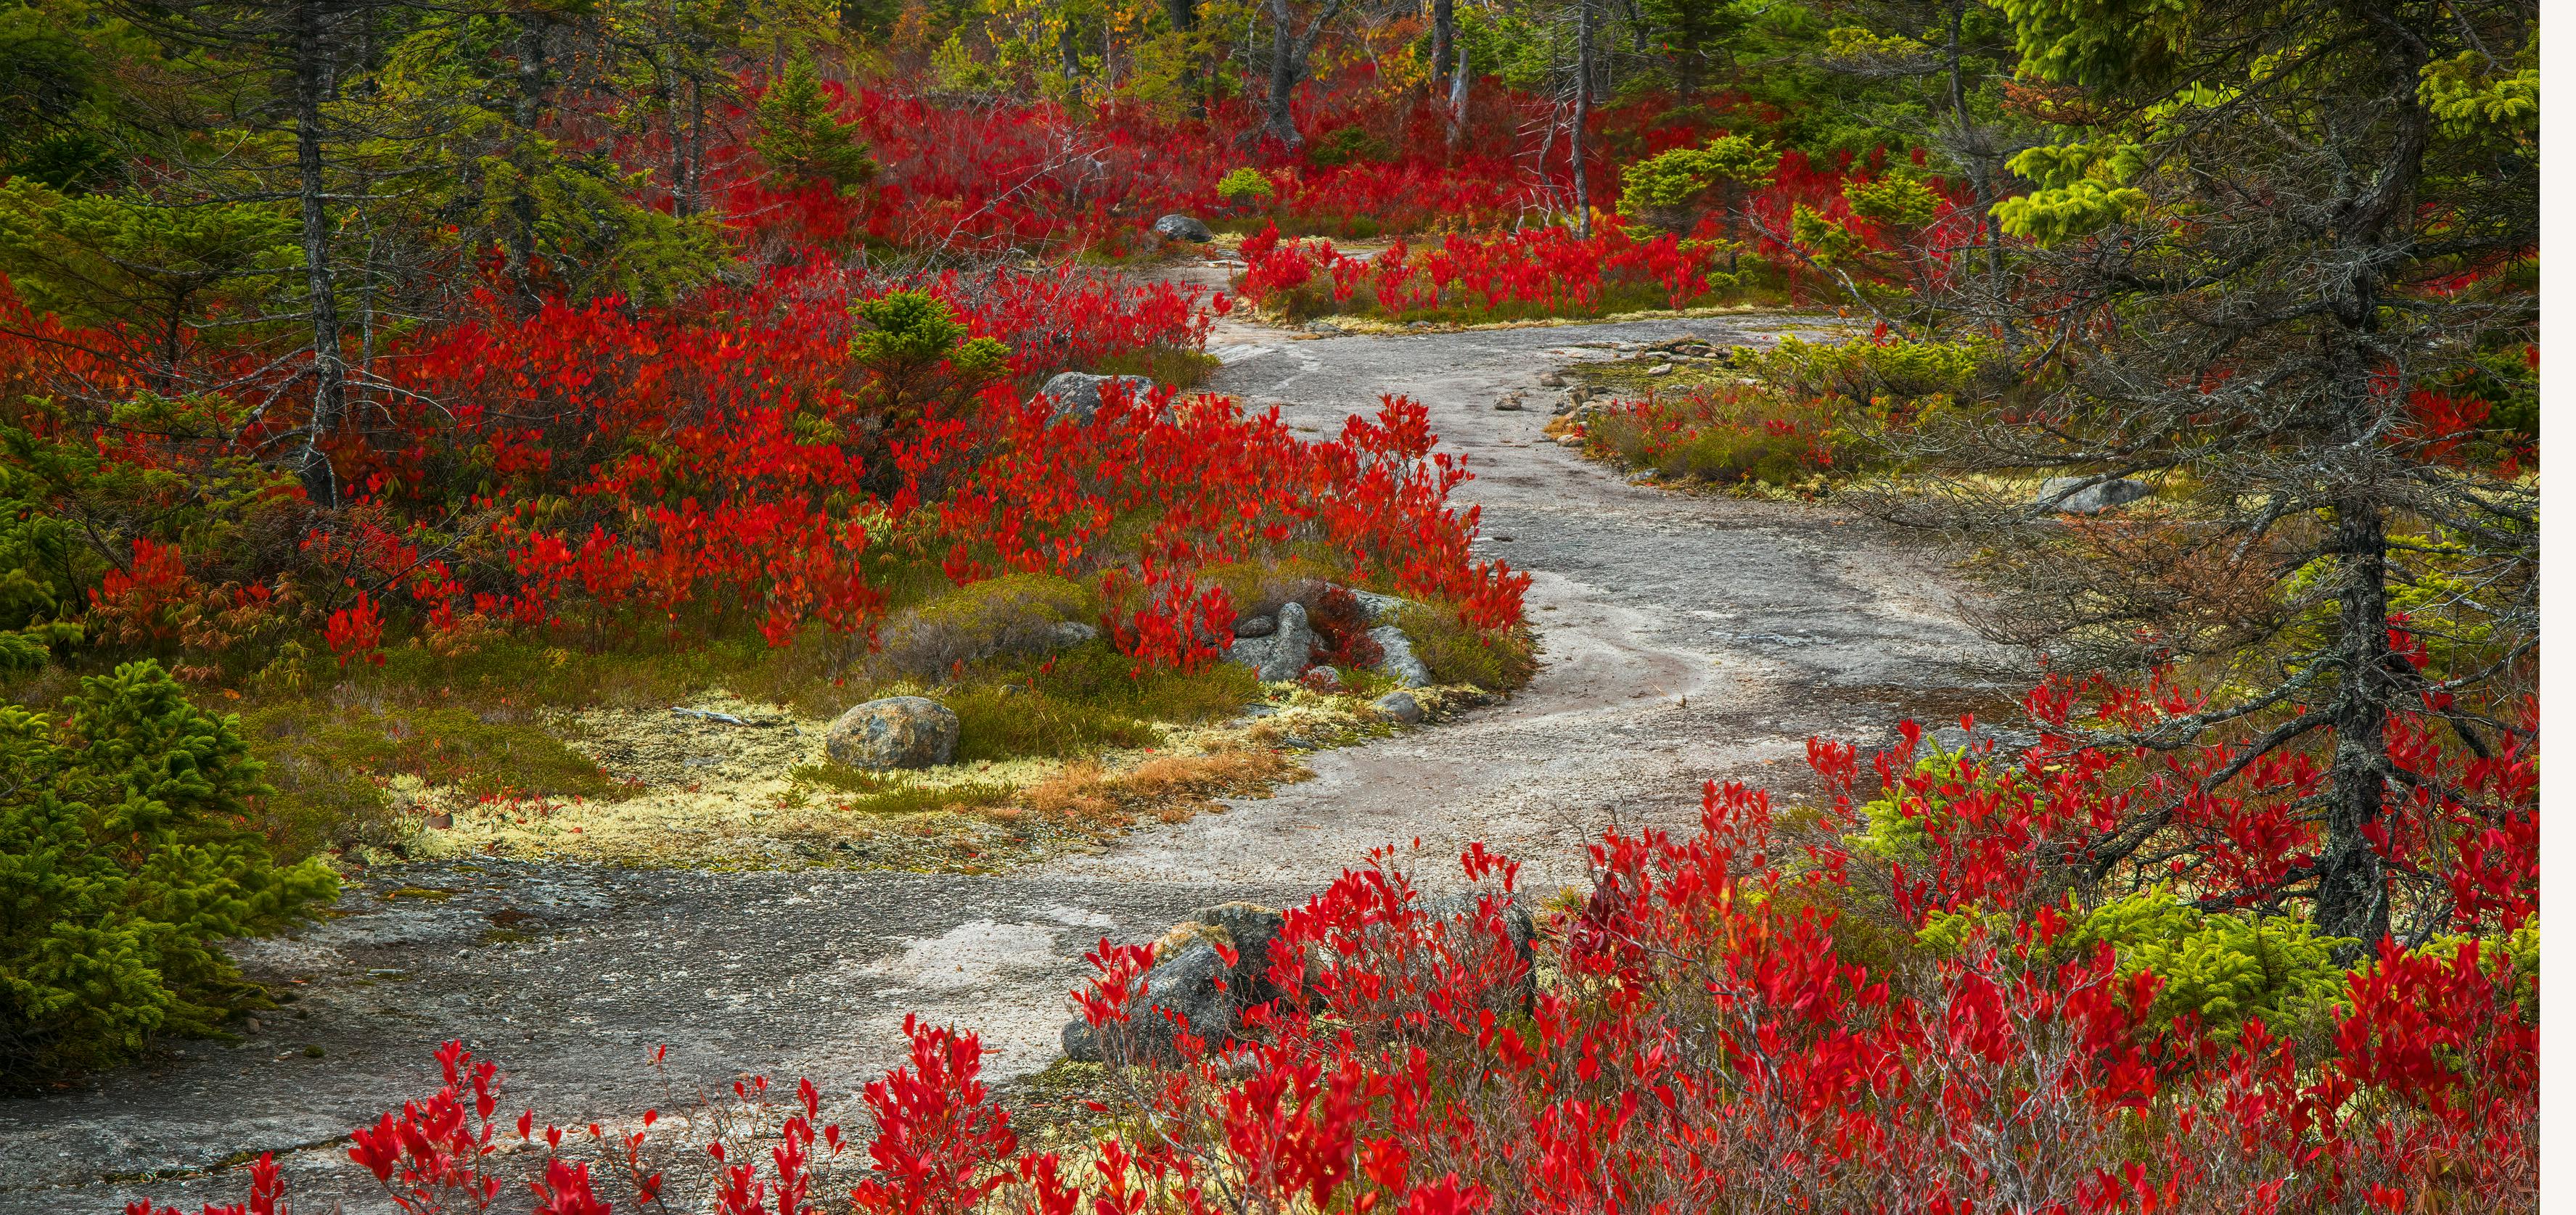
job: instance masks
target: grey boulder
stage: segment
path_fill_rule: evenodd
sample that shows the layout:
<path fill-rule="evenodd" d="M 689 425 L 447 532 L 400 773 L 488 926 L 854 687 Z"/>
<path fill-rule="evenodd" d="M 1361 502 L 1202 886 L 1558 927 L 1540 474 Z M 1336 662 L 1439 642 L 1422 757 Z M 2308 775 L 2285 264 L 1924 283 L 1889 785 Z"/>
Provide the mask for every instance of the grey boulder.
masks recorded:
<path fill-rule="evenodd" d="M 1238 1008 L 1249 1007 L 1277 999 L 1282 993 L 1268 978 L 1272 943 L 1284 929 L 1285 918 L 1282 912 L 1253 903 L 1237 901 L 1203 908 L 1191 912 L 1185 922 L 1213 930 L 1212 935 L 1222 935 L 1228 947 L 1236 952 L 1237 958 L 1227 983 Z"/>
<path fill-rule="evenodd" d="M 1166 239 L 1206 244 L 1214 239 L 1214 234 L 1204 223 L 1194 217 L 1178 213 L 1163 215 L 1154 222 L 1153 231 Z"/>
<path fill-rule="evenodd" d="M 1256 615 L 1238 619 L 1235 623 L 1233 631 L 1237 638 L 1258 638 L 1271 636 L 1277 631 L 1278 623 L 1275 617 L 1267 615 Z"/>
<path fill-rule="evenodd" d="M 2033 502 L 2034 506 L 2048 507 L 2064 514 L 2091 515 L 2153 496 L 2152 488 L 2141 482 L 2126 478 L 2117 478 L 2086 486 L 2091 477 L 2058 477 L 2045 481 Z"/>
<path fill-rule="evenodd" d="M 1400 628 L 1390 624 L 1372 628 L 1368 635 L 1382 650 L 1383 656 L 1376 669 L 1395 679 L 1402 687 L 1426 687 L 1433 683 L 1430 672 L 1414 651 L 1409 638 Z"/>
<path fill-rule="evenodd" d="M 1061 1041 L 1066 1056 L 1077 1062 L 1149 1062 L 1171 1064 L 1182 1061 L 1176 1040 L 1184 1031 L 1216 1047 L 1234 1031 L 1237 1007 L 1225 982 L 1232 972 L 1213 944 L 1203 939 L 1181 947 L 1154 965 L 1126 1009 L 1128 1021 L 1095 1028 L 1082 1019 L 1071 1021 L 1063 1030 Z"/>
<path fill-rule="evenodd" d="M 1267 636 L 1246 637 L 1239 635 L 1226 654 L 1226 660 L 1254 668 L 1264 682 L 1292 681 L 1301 676 L 1312 663 L 1312 650 L 1321 639 L 1309 625 L 1304 605 L 1293 602 L 1282 605 L 1276 616 L 1274 630 Z"/>
<path fill-rule="evenodd" d="M 956 713 L 930 699 L 914 696 L 900 696 L 862 703 L 846 711 L 828 727 L 824 745 L 832 761 L 862 769 L 916 769 L 945 764 L 953 760 L 961 727 Z"/>
<path fill-rule="evenodd" d="M 1400 609 L 1411 605 L 1413 601 L 1398 596 L 1388 595 L 1349 587 L 1349 592 L 1368 613 L 1368 622 L 1373 625 L 1385 624 Z"/>
<path fill-rule="evenodd" d="M 1154 381 L 1142 376 L 1105 376 L 1068 371 L 1051 377 L 1039 391 L 1054 401 L 1053 420 L 1087 422 L 1094 416 L 1102 403 L 1104 386 L 1114 383 L 1123 387 L 1127 401 L 1142 402 L 1154 389 Z"/>
<path fill-rule="evenodd" d="M 1210 1049 L 1222 1045 L 1239 1025 L 1241 1010 L 1271 1001 L 1282 994 L 1269 978 L 1272 944 L 1284 929 L 1285 917 L 1276 910 L 1245 902 L 1232 902 L 1194 910 L 1157 944 L 1157 959 L 1126 1009 L 1128 1021 L 1095 1029 L 1079 1018 L 1066 1025 L 1060 1038 L 1067 1057 L 1077 1062 L 1179 1062 L 1178 1036 L 1184 1031 L 1202 1039 Z M 1235 960 L 1228 965 L 1224 952 L 1231 951 Z"/>
<path fill-rule="evenodd" d="M 1372 702 L 1372 707 L 1391 721 L 1408 725 L 1417 724 L 1423 720 L 1424 713 L 1417 699 L 1407 692 L 1399 691 L 1389 693 Z"/>

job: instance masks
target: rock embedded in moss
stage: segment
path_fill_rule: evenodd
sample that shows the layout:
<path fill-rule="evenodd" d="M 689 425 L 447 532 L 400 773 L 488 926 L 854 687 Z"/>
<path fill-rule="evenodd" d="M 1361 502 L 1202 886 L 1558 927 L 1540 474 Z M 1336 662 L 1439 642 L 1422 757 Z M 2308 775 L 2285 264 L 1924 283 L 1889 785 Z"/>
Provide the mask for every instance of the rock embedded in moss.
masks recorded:
<path fill-rule="evenodd" d="M 1430 686 L 1434 682 L 1427 666 L 1415 653 L 1410 638 L 1396 625 L 1384 624 L 1370 630 L 1369 636 L 1381 649 L 1383 656 L 1377 667 L 1380 672 L 1395 679 L 1401 686 L 1410 688 Z"/>
<path fill-rule="evenodd" d="M 867 702 L 853 707 L 832 723 L 826 735 L 826 750 L 833 761 L 855 768 L 868 769 L 924 768 L 949 763 L 954 758 L 960 735 L 960 720 L 953 711 L 925 697 L 899 696 Z"/>
<path fill-rule="evenodd" d="M 1309 625 L 1305 606 L 1292 601 L 1282 606 L 1276 616 L 1275 628 L 1270 636 L 1244 637 L 1239 634 L 1226 655 L 1226 660 L 1255 668 L 1264 682 L 1279 682 L 1297 679 L 1312 665 L 1312 651 L 1321 640 Z"/>

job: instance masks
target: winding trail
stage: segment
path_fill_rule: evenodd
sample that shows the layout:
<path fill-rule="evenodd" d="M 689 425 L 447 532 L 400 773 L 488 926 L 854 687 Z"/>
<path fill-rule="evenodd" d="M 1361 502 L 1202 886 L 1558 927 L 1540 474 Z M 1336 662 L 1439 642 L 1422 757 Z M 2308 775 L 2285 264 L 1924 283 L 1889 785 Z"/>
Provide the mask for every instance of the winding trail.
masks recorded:
<path fill-rule="evenodd" d="M 1424 876 L 1438 881 L 1469 839 L 1522 858 L 1530 884 L 1578 879 L 1584 844 L 1609 823 L 1693 823 L 1701 779 L 1735 779 L 1803 790 L 1804 739 L 1816 733 L 1880 740 L 1900 712 L 1932 717 L 1992 706 L 2020 685 L 2012 660 L 1957 622 L 1938 559 L 1830 508 L 1693 497 L 1634 485 L 1544 438 L 1545 408 L 1498 413 L 1492 401 L 1561 365 L 1612 353 L 1583 343 L 1650 341 L 1690 332 L 1721 343 L 1768 343 L 1814 319 L 1747 314 L 1717 318 L 1311 339 L 1227 319 L 1209 345 L 1225 364 L 1211 385 L 1324 434 L 1389 391 L 1413 395 L 1478 476 L 1461 493 L 1483 507 L 1484 549 L 1535 575 L 1529 606 L 1545 643 L 1540 675 L 1510 701 L 1381 741 L 1309 757 L 1317 779 L 1180 824 L 1136 829 L 1114 848 L 985 878 L 846 871 L 715 873 L 493 862 L 378 869 L 336 918 L 290 939 L 251 943 L 245 969 L 305 993 L 232 1044 L 200 1042 L 76 1092 L 0 1101 L 0 1212 L 114 1211 L 139 1193 L 182 1205 L 240 1195 L 239 1152 L 278 1151 L 303 1209 L 375 1209 L 334 1142 L 362 1118 L 435 1086 L 434 1045 L 457 1036 L 510 1068 L 506 1102 L 572 1120 L 674 1104 L 641 1056 L 667 1042 L 672 1077 L 811 1076 L 827 1093 L 850 1094 L 896 1060 L 905 1010 L 982 1030 L 993 1076 L 1021 1076 L 1050 1062 L 1084 950 L 1104 936 L 1138 940 L 1207 902 L 1299 900 L 1376 846 L 1422 841 Z"/>

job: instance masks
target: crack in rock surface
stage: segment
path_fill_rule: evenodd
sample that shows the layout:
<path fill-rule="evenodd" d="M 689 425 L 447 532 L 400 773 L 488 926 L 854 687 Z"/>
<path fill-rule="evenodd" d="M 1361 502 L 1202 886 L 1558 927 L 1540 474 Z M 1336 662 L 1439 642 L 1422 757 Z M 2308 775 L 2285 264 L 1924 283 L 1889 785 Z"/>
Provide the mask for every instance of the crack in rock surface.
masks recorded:
<path fill-rule="evenodd" d="M 239 1153 L 279 1150 L 301 1209 L 381 1210 L 336 1140 L 355 1124 L 436 1088 L 435 1045 L 454 1037 L 506 1067 L 505 1116 L 526 1105 L 559 1124 L 628 1116 L 671 1101 L 645 1054 L 666 1043 L 675 1086 L 717 1085 L 740 1073 L 813 1078 L 852 1124 L 856 1091 L 901 1058 L 904 1011 L 982 1031 L 993 1078 L 1024 1076 L 1050 1062 L 1086 952 L 1102 938 L 1148 940 L 1195 907 L 1237 899 L 1299 902 L 1378 845 L 1411 849 L 1427 886 L 1456 881 L 1456 852 L 1473 839 L 1522 859 L 1529 889 L 1582 880 L 1584 845 L 1611 823 L 1689 828 L 1704 778 L 1764 784 L 1791 798 L 1807 791 L 1803 741 L 1815 733 L 1885 744 L 1900 713 L 1935 722 L 2009 702 L 2029 673 L 1958 621 L 1942 560 L 1829 507 L 1694 497 L 1639 486 L 1544 439 L 1545 411 L 1493 411 L 1500 393 L 1539 394 L 1538 377 L 1618 343 L 1698 334 L 1721 346 L 1827 331 L 1831 318 L 1749 315 L 1303 340 L 1227 317 L 1209 345 L 1222 364 L 1209 386 L 1324 435 L 1389 392 L 1413 395 L 1476 475 L 1460 497 L 1483 508 L 1481 552 L 1533 573 L 1528 613 L 1544 644 L 1538 677 L 1508 701 L 1426 728 L 1309 758 L 1318 778 L 1173 825 L 1138 828 L 1112 848 L 989 877 L 860 871 L 702 872 L 488 861 L 377 868 L 331 920 L 288 938 L 243 944 L 245 971 L 300 994 L 234 1043 L 181 1042 L 163 1058 L 58 1094 L 0 1100 L 0 1212 L 112 1211 L 142 1193 L 181 1206 L 240 1197 Z"/>

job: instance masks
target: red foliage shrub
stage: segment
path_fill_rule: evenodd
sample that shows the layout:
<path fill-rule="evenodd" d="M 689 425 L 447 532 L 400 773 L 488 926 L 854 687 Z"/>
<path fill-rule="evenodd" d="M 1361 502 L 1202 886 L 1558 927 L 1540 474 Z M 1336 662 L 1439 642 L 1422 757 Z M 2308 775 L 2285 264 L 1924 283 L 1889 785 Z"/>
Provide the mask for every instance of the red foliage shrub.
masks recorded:
<path fill-rule="evenodd" d="M 1328 164 L 1257 139 L 1262 116 L 1240 98 L 1219 100 L 1204 120 L 1161 119 L 1136 106 L 1108 105 L 1075 112 L 1045 101 L 960 105 L 890 85 L 849 89 L 832 83 L 844 119 L 884 166 L 870 186 L 845 196 L 821 185 L 784 193 L 770 190 L 753 157 L 719 154 L 715 160 L 745 167 L 726 190 L 726 212 L 746 243 L 792 261 L 804 251 L 844 249 L 862 240 L 895 248 L 995 253 L 1030 248 L 1120 256 L 1160 246 L 1147 227 L 1157 215 L 1180 210 L 1219 221 L 1268 222 L 1294 231 L 1352 237 L 1501 228 L 1572 207 L 1571 164 L 1559 153 L 1534 173 L 1522 131 L 1552 113 L 1552 100 L 1487 81 L 1459 152 L 1452 157 L 1438 116 L 1361 84 L 1358 93 L 1310 93 L 1300 100 L 1300 124 L 1314 131 L 1365 130 L 1388 149 L 1385 159 L 1353 158 Z M 1590 182 L 1594 204 L 1606 210 L 1616 198 L 1616 149 L 1623 143 L 1655 151 L 1692 140 L 1695 128 L 1670 121 L 1662 98 L 1596 111 Z M 1268 199 L 1229 199 L 1216 194 L 1218 180 L 1235 167 L 1258 167 L 1273 187 Z M 657 148 L 641 146 L 637 163 L 656 163 Z"/>
<path fill-rule="evenodd" d="M 813 621 L 843 633 L 867 629 L 883 599 L 861 570 L 873 515 L 944 549 L 944 569 L 960 583 L 1011 570 L 1101 578 L 1119 645 L 1143 663 L 1188 665 L 1210 659 L 1233 621 L 1223 592 L 1194 585 L 1192 570 L 1293 540 L 1324 540 L 1350 557 L 1350 575 L 1456 603 L 1466 618 L 1490 627 L 1517 619 L 1523 577 L 1467 553 L 1476 519 L 1445 504 L 1466 471 L 1432 444 L 1420 407 L 1397 399 L 1332 442 L 1302 443 L 1272 416 L 1247 416 L 1223 399 L 1112 401 L 1089 420 L 1062 419 L 1013 388 L 1051 370 L 1142 350 L 1195 348 L 1209 320 L 1188 294 L 1082 276 L 946 275 L 919 283 L 955 310 L 969 336 L 1001 339 L 1011 350 L 1001 381 L 939 366 L 875 368 L 852 356 L 852 305 L 903 285 L 807 266 L 667 312 L 547 306 L 523 318 L 502 310 L 421 334 L 379 357 L 375 388 L 326 446 L 336 478 L 357 500 L 339 511 L 305 502 L 302 539 L 291 556 L 179 548 L 180 536 L 133 535 L 134 561 L 94 594 L 95 610 L 156 641 L 176 631 L 173 603 L 199 596 L 190 567 L 261 587 L 302 585 L 308 620 L 342 659 L 367 658 L 406 623 L 438 633 L 478 625 L 546 629 L 580 618 L 745 614 L 776 645 Z M 186 469 L 221 478 L 237 450 L 279 441 L 303 422 L 292 398 L 280 398 L 228 447 L 124 427 L 105 413 L 37 418 L 38 438 L 102 470 Z M 75 374 L 52 344 L 0 337 L 0 363 L 15 375 Z M 83 513 L 147 530 L 156 516 L 134 501 L 86 502 Z M 1153 517 L 1134 546 L 1107 552 L 1101 542 L 1123 519 Z M 118 479 L 64 479 L 65 502 Z"/>
<path fill-rule="evenodd" d="M 1242 242 L 1246 268 L 1239 287 L 1245 298 L 1296 314 L 1341 310 L 1365 289 L 1364 307 L 1394 319 L 1427 314 L 1497 316 L 1594 314 L 1620 307 L 1682 307 L 1716 291 L 1724 260 L 1711 248 L 1686 246 L 1669 233 L 1638 240 L 1613 220 L 1587 240 L 1562 227 L 1546 226 L 1478 237 L 1453 234 L 1418 252 L 1401 241 L 1371 258 L 1357 258 L 1338 252 L 1329 241 L 1282 240 L 1275 226 Z"/>
<path fill-rule="evenodd" d="M 1266 973 L 1276 998 L 1246 1009 L 1228 1042 L 1181 1037 L 1178 1067 L 1111 1066 L 1124 1129 L 1099 1143 L 1087 1179 L 1067 1180 L 1055 1155 L 1023 1152 L 978 1077 L 975 1037 L 908 1024 L 913 1058 L 866 1093 L 877 1126 L 850 1201 L 869 1211 L 1330 1209 L 1424 1211 L 1770 1210 L 2277 1211 L 2528 1209 L 2537 1173 L 2536 988 L 2504 942 L 2538 912 L 2535 854 L 2508 844 L 2481 858 L 2456 921 L 2484 935 L 2413 951 L 2385 942 L 2346 975 L 2329 1034 L 2303 1044 L 2251 1018 L 2231 1040 L 2194 1015 L 2152 1016 L 2164 979 L 2076 932 L 2084 900 L 2050 875 L 2068 847 L 2132 819 L 2148 764 L 2048 737 L 2015 760 L 1978 750 L 1916 762 L 1917 728 L 1906 722 L 1907 746 L 1875 756 L 1869 794 L 1853 747 L 1811 742 L 1810 761 L 1835 794 L 1831 809 L 1779 820 L 1762 792 L 1710 783 L 1694 834 L 1610 831 L 1594 847 L 1590 898 L 1549 915 L 1535 971 L 1506 926 L 1518 868 L 1476 844 L 1459 858 L 1476 899 L 1435 911 L 1385 852 L 1286 916 Z M 461 1076 L 451 1047 L 447 1088 L 358 1134 L 351 1153 L 401 1200 L 438 1185 L 468 1202 L 493 1193 L 488 1063 Z M 2446 822 L 2445 846 L 2516 830 L 2537 805 L 2527 754 L 2453 760 L 2402 729 L 2387 741 L 2399 762 L 2459 779 L 2424 804 L 2392 807 L 2391 851 L 2433 865 L 2443 850 L 2406 823 Z M 803 1211 L 821 1191 L 812 1087 L 778 1124 L 769 1170 L 729 1163 L 717 1186 L 721 1209 Z M 1077 1007 L 1112 1042 L 1131 1016 L 1153 948 L 1102 943 Z M 539 1201 L 598 1201 L 549 1129 Z M 623 1153 L 593 1129 L 591 1154 L 649 1194 L 662 1184 L 629 1139 Z M 730 1162 L 746 1127 L 765 1127 L 754 1080 L 710 1155 Z M 1894 822 L 1920 832 L 1899 862 L 1846 844 Z M 2262 786 L 2219 810 L 2250 826 L 2294 787 Z M 2156 712 L 2150 698 L 2110 698 L 2100 713 Z M 275 1172 L 253 1172 L 270 1206 Z"/>
<path fill-rule="evenodd" d="M 1315 660 L 1345 670 L 1374 668 L 1385 659 L 1383 648 L 1368 634 L 1372 623 L 1369 611 L 1348 589 L 1335 585 L 1327 585 L 1308 610 L 1309 625 L 1324 639 Z"/>

